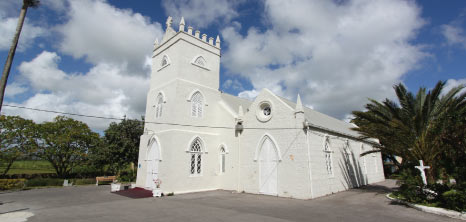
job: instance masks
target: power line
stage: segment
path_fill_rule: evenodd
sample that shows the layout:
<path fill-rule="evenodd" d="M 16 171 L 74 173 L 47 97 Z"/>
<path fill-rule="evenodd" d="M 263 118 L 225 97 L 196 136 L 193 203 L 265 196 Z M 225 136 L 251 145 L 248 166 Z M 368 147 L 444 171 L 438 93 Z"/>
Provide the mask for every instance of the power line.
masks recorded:
<path fill-rule="evenodd" d="M 50 110 L 34 108 L 28 107 L 6 104 L 3 106 L 22 109 L 44 112 L 59 114 L 74 116 L 103 119 L 114 120 L 124 120 L 124 118 L 109 117 L 101 116 L 90 115 L 80 114 L 65 112 Z M 204 128 L 225 129 L 236 129 L 235 127 L 223 126 L 219 126 L 197 125 L 186 124 L 172 123 L 156 122 L 150 121 L 144 121 L 144 123 L 152 124 L 167 125 L 174 126 L 193 127 Z M 297 129 L 302 129 L 300 128 L 293 127 L 285 128 L 275 128 L 253 127 L 245 127 L 242 129 L 248 129 L 269 130 L 279 130 L 292 129 L 296 130 Z"/>
<path fill-rule="evenodd" d="M 82 117 L 102 119 L 113 120 L 125 120 L 125 118 L 107 117 L 103 116 L 89 115 L 72 113 L 50 110 L 42 109 L 20 106 L 12 105 L 8 104 L 4 104 L 3 106 L 22 109 L 44 112 L 59 114 Z M 149 124 L 167 125 L 171 126 L 194 127 L 201 128 L 224 129 L 236 129 L 235 127 L 225 126 L 219 126 L 197 125 L 186 124 L 172 123 L 156 122 L 150 121 L 144 121 L 144 123 Z M 343 137 L 339 136 L 332 136 L 325 134 L 314 132 L 312 130 L 308 131 L 315 135 L 322 137 L 327 136 L 332 139 L 337 139 L 345 141 L 344 137 L 347 137 L 360 140 L 354 136 L 350 135 L 346 135 L 339 132 L 324 128 L 316 125 L 310 124 L 310 126 L 318 129 L 344 135 Z M 279 127 L 275 128 L 255 127 L 243 127 L 243 129 L 254 130 L 292 130 L 303 129 L 296 127 Z M 363 140 L 366 142 L 372 143 L 374 142 Z"/>

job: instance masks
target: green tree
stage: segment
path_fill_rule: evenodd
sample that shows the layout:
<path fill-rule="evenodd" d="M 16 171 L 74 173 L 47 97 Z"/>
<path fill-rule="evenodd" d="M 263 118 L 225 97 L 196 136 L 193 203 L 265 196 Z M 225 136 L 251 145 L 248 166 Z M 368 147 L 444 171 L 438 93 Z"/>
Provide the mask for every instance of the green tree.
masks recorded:
<path fill-rule="evenodd" d="M 27 120 L 22 118 L 18 116 L 6 116 L 2 115 L 0 118 L 0 160 L 6 165 L 5 169 L 2 173 L 2 175 L 6 175 L 10 169 L 14 161 L 27 156 L 31 153 L 33 148 L 32 144 L 33 144 L 34 133 L 35 123 L 31 120 Z"/>
<path fill-rule="evenodd" d="M 91 149 L 95 146 L 99 145 L 99 135 L 91 130 L 85 123 L 63 116 L 57 116 L 53 122 L 45 122 L 39 125 L 38 130 L 39 139 L 37 141 L 37 155 L 43 159 L 47 160 L 51 163 L 59 177 L 66 178 L 71 172 L 76 165 L 84 163 L 86 161 L 89 149 Z"/>
<path fill-rule="evenodd" d="M 0 82 L 0 112 L 2 107 L 4 96 L 4 94 L 8 78 L 12 63 L 15 53 L 18 42 L 22 28 L 26 14 L 28 8 L 30 7 L 34 8 L 39 6 L 40 2 L 39 0 L 23 0 L 23 5 L 21 9 L 19 18 L 15 34 L 8 55 L 3 71 L 2 76 Z"/>
<path fill-rule="evenodd" d="M 415 96 L 401 84 L 395 85 L 394 88 L 399 102 L 397 102 L 387 99 L 381 103 L 374 100 L 370 99 L 370 103 L 365 106 L 368 111 L 353 111 L 355 118 L 351 121 L 359 127 L 353 129 L 357 131 L 365 138 L 374 138 L 378 139 L 381 146 L 377 147 L 375 151 L 379 151 L 390 156 L 398 156 L 404 158 L 400 167 L 411 167 L 417 164 L 419 160 L 422 160 L 432 168 L 426 172 L 430 181 L 434 181 L 440 168 L 442 168 L 440 158 L 448 149 L 441 135 L 445 136 L 451 126 L 444 121 L 459 114 L 464 116 L 458 111 L 464 103 L 465 93 L 459 94 L 463 86 L 454 88 L 441 97 L 445 82 L 439 81 L 433 89 L 426 92 L 426 88 L 420 88 Z"/>
<path fill-rule="evenodd" d="M 129 163 L 137 164 L 139 147 L 140 137 L 143 133 L 144 127 L 144 122 L 139 120 L 133 119 L 128 120 L 124 119 L 119 123 L 112 122 L 109 126 L 105 131 L 104 139 L 108 147 L 108 151 L 110 155 L 109 158 L 116 166 L 117 170 L 120 170 Z"/>

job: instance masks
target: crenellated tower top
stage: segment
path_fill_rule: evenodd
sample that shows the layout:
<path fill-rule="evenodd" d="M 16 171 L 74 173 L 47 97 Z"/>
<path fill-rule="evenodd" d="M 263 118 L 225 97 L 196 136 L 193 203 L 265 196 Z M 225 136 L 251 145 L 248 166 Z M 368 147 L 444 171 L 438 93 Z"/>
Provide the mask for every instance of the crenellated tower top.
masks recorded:
<path fill-rule="evenodd" d="M 179 32 L 182 32 L 194 37 L 206 43 L 219 49 L 220 49 L 220 39 L 219 35 L 216 36 L 215 43 L 213 37 L 209 37 L 205 33 L 201 35 L 201 32 L 198 30 L 196 30 L 193 35 L 193 27 L 188 25 L 187 32 L 185 32 L 185 26 L 186 24 L 183 16 L 180 20 L 178 32 L 176 32 L 171 26 L 173 22 L 173 18 L 169 15 L 166 21 L 166 30 L 161 42 L 159 43 L 157 39 L 155 43 L 154 44 L 154 50 L 156 49 L 169 39 L 176 35 Z"/>

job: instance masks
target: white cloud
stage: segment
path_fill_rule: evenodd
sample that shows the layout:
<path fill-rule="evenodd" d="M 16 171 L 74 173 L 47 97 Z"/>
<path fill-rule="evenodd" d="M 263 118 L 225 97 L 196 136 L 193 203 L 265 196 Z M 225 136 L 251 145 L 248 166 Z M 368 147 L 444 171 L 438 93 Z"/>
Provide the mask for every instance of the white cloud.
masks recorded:
<path fill-rule="evenodd" d="M 458 25 L 454 23 L 450 24 L 444 25 L 441 26 L 442 33 L 445 38 L 448 45 L 458 45 L 456 44 L 463 46 L 466 50 L 466 34 L 464 34 L 464 31 L 461 26 Z"/>
<path fill-rule="evenodd" d="M 229 22 L 232 19 L 238 16 L 238 14 L 235 10 L 236 6 L 242 1 L 234 0 L 236 1 L 220 0 L 190 0 L 192 1 L 184 0 L 164 0 L 162 3 L 167 15 L 177 18 L 176 22 L 183 16 L 188 26 L 189 25 L 194 26 L 194 28 L 203 28 L 213 23 L 221 24 Z"/>
<path fill-rule="evenodd" d="M 62 34 L 63 38 L 59 45 L 60 50 L 65 53 L 71 55 L 75 58 L 85 58 L 87 62 L 93 64 L 106 63 L 114 66 L 118 66 L 122 69 L 126 69 L 129 75 L 147 75 L 148 70 L 145 64 L 145 58 L 151 54 L 153 43 L 156 37 L 161 38 L 163 33 L 160 23 L 151 23 L 150 19 L 139 14 L 126 9 L 118 9 L 102 0 L 81 0 L 79 1 L 70 1 L 70 8 L 68 14 L 69 19 L 65 24 L 55 27 L 57 31 Z"/>
<path fill-rule="evenodd" d="M 11 83 L 13 84 L 8 84 L 5 90 L 5 97 L 8 98 L 13 98 L 17 95 L 19 95 L 27 91 L 27 87 L 21 85 L 17 83 Z"/>
<path fill-rule="evenodd" d="M 2 36 L 0 39 L 0 50 L 9 50 L 15 33 L 18 21 L 18 17 L 10 17 L 2 16 L 2 13 L 0 13 L 0 36 Z M 27 48 L 34 44 L 34 40 L 38 37 L 46 35 L 46 28 L 40 27 L 30 24 L 27 17 L 23 25 L 22 30 L 18 44 L 17 51 L 23 51 Z M 19 15 L 19 8 L 18 13 Z"/>
<path fill-rule="evenodd" d="M 130 76 L 126 75 L 117 67 L 105 63 L 101 63 L 90 69 L 88 73 L 66 73 L 59 69 L 58 65 L 60 58 L 56 53 L 44 51 L 31 61 L 22 63 L 19 67 L 20 75 L 30 84 L 31 89 L 38 93 L 18 105 L 35 108 L 53 110 L 64 112 L 111 117 L 122 118 L 125 114 L 130 118 L 138 118 L 143 115 L 145 110 L 146 94 L 149 87 L 149 81 L 147 77 L 139 76 Z M 25 117 L 39 122 L 44 121 L 51 121 L 55 114 L 9 108 L 4 110 L 8 114 L 20 114 Z M 106 120 L 93 119 L 77 117 L 72 117 L 81 120 L 87 123 L 92 128 L 101 130 L 107 128 L 110 121 Z"/>
<path fill-rule="evenodd" d="M 229 89 L 238 90 L 240 91 L 245 90 L 244 89 L 241 82 L 239 80 L 235 79 L 231 80 L 233 79 L 227 79 L 222 85 L 223 88 L 225 89 Z"/>
<path fill-rule="evenodd" d="M 253 100 L 258 96 L 259 92 L 253 89 L 254 90 L 249 90 L 243 91 L 238 94 L 238 97 L 250 100 L 252 101 Z"/>
<path fill-rule="evenodd" d="M 466 87 L 466 79 L 448 79 L 443 89 L 442 94 L 444 95 L 449 92 L 453 88 L 461 86 L 461 85 Z M 457 94 L 460 94 L 466 92 L 466 88 L 464 88 Z"/>
<path fill-rule="evenodd" d="M 418 29 L 425 24 L 420 15 L 420 9 L 414 2 L 398 0 L 384 1 L 356 0 L 339 3 L 332 1 L 288 1 L 266 0 L 264 4 L 268 29 L 261 31 L 253 27 L 248 30 L 246 35 L 241 35 L 238 26 L 228 27 L 222 30 L 223 39 L 229 50 L 224 53 L 222 64 L 226 66 L 228 72 L 241 75 L 250 79 L 255 89 L 245 94 L 267 88 L 280 95 L 294 100 L 295 96 L 300 92 L 303 102 L 324 113 L 343 119 L 350 111 L 362 109 L 368 98 L 382 99 L 393 95 L 392 85 L 399 82 L 403 75 L 416 67 L 418 62 L 426 55 L 421 46 L 413 45 L 410 41 L 416 36 Z"/>
<path fill-rule="evenodd" d="M 68 0 L 41 0 L 40 7 L 45 6 L 53 10 L 60 12 L 62 12 L 67 9 Z"/>

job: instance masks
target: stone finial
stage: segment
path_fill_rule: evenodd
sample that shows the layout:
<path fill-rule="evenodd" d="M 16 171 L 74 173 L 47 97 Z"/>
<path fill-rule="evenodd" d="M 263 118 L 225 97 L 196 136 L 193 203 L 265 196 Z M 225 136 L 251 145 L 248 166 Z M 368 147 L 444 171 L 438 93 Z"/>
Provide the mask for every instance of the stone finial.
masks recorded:
<path fill-rule="evenodd" d="M 179 25 L 179 31 L 183 31 L 184 32 L 185 23 L 184 18 L 185 17 L 182 17 Z"/>
<path fill-rule="evenodd" d="M 298 93 L 297 100 L 295 110 L 295 114 L 300 113 L 304 113 L 304 111 L 302 103 L 300 97 L 300 96 Z"/>
<path fill-rule="evenodd" d="M 202 40 L 205 42 L 207 42 L 207 35 L 206 34 L 202 34 Z"/>
<path fill-rule="evenodd" d="M 195 31 L 195 36 L 196 38 L 200 38 L 200 31 L 198 30 Z"/>
<path fill-rule="evenodd" d="M 167 19 L 166 24 L 168 30 L 169 26 L 170 28 L 172 23 L 172 18 L 170 15 Z"/>
<path fill-rule="evenodd" d="M 209 44 L 212 45 L 213 45 L 213 37 L 209 37 Z"/>
<path fill-rule="evenodd" d="M 220 39 L 218 34 L 216 38 L 216 42 L 215 46 L 219 48 L 220 48 Z"/>
<path fill-rule="evenodd" d="M 188 34 L 192 35 L 193 33 L 192 34 L 193 28 L 194 27 L 188 26 L 188 27 Z"/>
<path fill-rule="evenodd" d="M 243 122 L 244 113 L 242 105 L 240 105 L 238 109 L 238 116 L 237 121 L 241 123 Z"/>
<path fill-rule="evenodd" d="M 158 38 L 156 38 L 154 42 L 154 48 L 157 48 L 159 45 Z"/>

